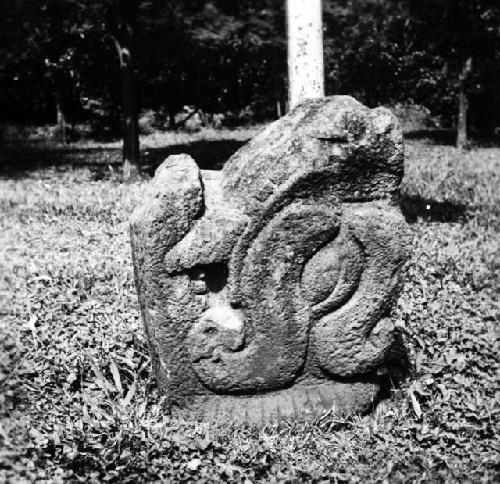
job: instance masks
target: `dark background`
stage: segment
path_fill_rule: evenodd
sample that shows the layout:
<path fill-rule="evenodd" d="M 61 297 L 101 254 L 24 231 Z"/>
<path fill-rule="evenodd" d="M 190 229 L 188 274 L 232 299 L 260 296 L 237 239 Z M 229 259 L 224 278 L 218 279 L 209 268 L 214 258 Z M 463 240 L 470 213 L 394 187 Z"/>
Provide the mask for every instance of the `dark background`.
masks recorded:
<path fill-rule="evenodd" d="M 70 141 L 80 138 L 111 139 L 119 136 L 122 98 L 117 42 L 128 43 L 133 54 L 138 113 L 142 113 L 144 129 L 175 129 L 183 127 L 188 116 L 196 113 L 203 125 L 238 125 L 273 119 L 286 111 L 286 33 L 284 0 L 184 0 L 158 1 L 12 0 L 0 0 L 0 115 L 2 124 L 33 125 L 56 124 L 57 104 L 68 124 Z M 324 45 L 326 94 L 351 94 L 370 107 L 378 105 L 418 105 L 428 109 L 435 127 L 453 129 L 456 124 L 460 83 L 464 84 L 469 103 L 469 133 L 474 138 L 491 138 L 500 122 L 500 9 L 496 0 L 324 0 Z M 470 58 L 473 66 L 464 78 L 460 78 L 465 62 Z M 134 26 L 133 38 L 126 38 L 128 25 Z"/>

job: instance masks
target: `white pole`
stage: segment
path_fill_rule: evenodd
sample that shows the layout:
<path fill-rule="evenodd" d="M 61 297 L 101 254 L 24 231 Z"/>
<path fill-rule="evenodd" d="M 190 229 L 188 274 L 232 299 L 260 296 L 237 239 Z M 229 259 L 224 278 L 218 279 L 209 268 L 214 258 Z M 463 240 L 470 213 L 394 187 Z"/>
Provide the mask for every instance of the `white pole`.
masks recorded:
<path fill-rule="evenodd" d="M 289 85 L 288 89 L 290 109 L 305 99 L 324 97 L 323 35 L 322 22 L 322 0 L 287 0 L 288 51 L 288 77 Z"/>

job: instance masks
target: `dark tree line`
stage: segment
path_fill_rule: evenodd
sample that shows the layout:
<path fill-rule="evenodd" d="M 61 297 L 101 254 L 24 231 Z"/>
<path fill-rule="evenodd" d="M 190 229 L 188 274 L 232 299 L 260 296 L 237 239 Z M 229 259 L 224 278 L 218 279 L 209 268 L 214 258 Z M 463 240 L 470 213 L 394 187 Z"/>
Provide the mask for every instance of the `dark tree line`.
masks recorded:
<path fill-rule="evenodd" d="M 282 114 L 286 107 L 286 49 L 284 0 L 0 0 L 0 114 L 4 121 L 32 124 L 58 122 L 64 136 L 66 123 L 87 122 L 93 127 L 94 136 L 116 136 L 121 127 L 128 134 L 124 152 L 132 163 L 138 156 L 137 111 L 147 109 L 154 110 L 161 125 L 174 129 L 182 122 L 177 115 L 184 106 L 190 106 L 206 120 L 215 113 L 224 113 L 226 122 L 258 121 Z M 459 126 L 459 144 L 467 128 L 477 133 L 489 134 L 500 122 L 500 7 L 497 0 L 324 0 L 325 66 L 326 94 L 352 94 L 368 105 L 410 103 L 424 105 L 451 127 Z"/>

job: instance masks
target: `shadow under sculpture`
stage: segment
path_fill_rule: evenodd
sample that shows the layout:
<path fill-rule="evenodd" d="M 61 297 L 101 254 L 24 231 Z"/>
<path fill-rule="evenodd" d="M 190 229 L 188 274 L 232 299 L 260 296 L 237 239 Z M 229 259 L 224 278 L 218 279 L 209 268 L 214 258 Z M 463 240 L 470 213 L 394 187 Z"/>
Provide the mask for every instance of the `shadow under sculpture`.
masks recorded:
<path fill-rule="evenodd" d="M 410 233 L 397 204 L 403 169 L 403 146 L 401 130 L 394 115 L 386 108 L 369 109 L 350 97 L 336 96 L 305 102 L 274 123 L 234 154 L 220 172 L 199 170 L 194 160 L 186 155 L 170 156 L 158 169 L 142 202 L 131 217 L 131 237 L 138 295 L 156 376 L 172 407 L 207 420 L 221 419 L 259 421 L 315 415 L 333 408 L 341 413 L 366 412 L 376 403 L 382 378 L 405 352 L 390 315 L 401 285 L 401 270 L 409 255 Z"/>

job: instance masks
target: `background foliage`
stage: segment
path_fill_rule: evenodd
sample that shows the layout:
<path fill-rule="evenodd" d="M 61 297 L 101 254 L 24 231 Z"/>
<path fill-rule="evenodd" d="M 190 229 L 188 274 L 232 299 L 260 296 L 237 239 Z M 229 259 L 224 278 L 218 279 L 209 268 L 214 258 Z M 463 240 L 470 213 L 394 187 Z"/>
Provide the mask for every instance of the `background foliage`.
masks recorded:
<path fill-rule="evenodd" d="M 465 57 L 473 57 L 473 72 L 468 82 L 473 127 L 477 134 L 490 134 L 500 121 L 500 8 L 495 0 L 324 0 L 325 57 L 327 94 L 351 94 L 370 106 L 401 103 L 420 104 L 427 107 L 446 127 L 455 124 L 459 73 Z M 278 109 L 284 113 L 286 100 L 286 50 L 284 1 L 278 0 L 170 0 L 140 0 L 137 21 L 136 69 L 139 80 L 139 98 L 142 109 L 154 112 L 154 125 L 173 128 L 176 115 L 186 106 L 201 112 L 203 123 L 210 123 L 212 115 L 223 113 L 226 123 L 276 118 Z M 115 8 L 112 0 L 3 0 L 0 5 L 0 112 L 4 120 L 28 124 L 54 123 L 55 117 L 55 97 L 63 98 L 66 117 L 74 123 L 91 121 L 94 131 L 101 136 L 114 135 L 119 131 L 120 95 L 119 68 L 111 34 Z"/>

